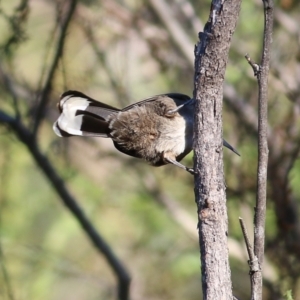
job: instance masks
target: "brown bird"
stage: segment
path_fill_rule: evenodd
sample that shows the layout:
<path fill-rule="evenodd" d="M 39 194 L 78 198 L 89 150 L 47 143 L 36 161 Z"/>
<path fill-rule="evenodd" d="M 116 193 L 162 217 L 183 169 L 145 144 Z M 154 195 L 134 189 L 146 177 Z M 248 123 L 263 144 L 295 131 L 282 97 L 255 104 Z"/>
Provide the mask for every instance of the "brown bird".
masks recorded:
<path fill-rule="evenodd" d="M 193 145 L 194 100 L 186 95 L 175 93 L 171 93 L 159 95 L 146 99 L 126 107 L 121 110 L 93 99 L 78 91 L 68 91 L 62 94 L 58 107 L 61 113 L 57 121 L 54 123 L 53 128 L 56 134 L 61 137 L 76 136 L 97 136 L 107 138 L 111 138 L 116 149 L 128 155 L 145 160 L 153 166 L 162 166 L 170 163 L 184 169 L 193 174 L 194 170 L 179 163 L 192 149 Z M 239 155 L 239 153 L 229 144 L 223 139 L 223 145 Z"/>

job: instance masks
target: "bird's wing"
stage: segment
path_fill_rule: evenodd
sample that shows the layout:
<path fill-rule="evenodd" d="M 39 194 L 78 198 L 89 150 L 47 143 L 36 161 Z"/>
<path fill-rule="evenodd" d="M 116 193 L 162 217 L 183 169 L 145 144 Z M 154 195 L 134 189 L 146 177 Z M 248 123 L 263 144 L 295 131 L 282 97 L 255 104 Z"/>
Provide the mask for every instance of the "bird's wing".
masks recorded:
<path fill-rule="evenodd" d="M 190 100 L 191 99 L 188 95 L 177 93 L 169 93 L 165 94 L 162 94 L 151 97 L 140 101 L 125 107 L 120 111 L 125 111 L 129 110 L 134 107 L 139 106 L 147 102 L 155 101 L 159 99 L 160 98 L 167 97 L 181 101 L 182 101 L 182 104 Z"/>

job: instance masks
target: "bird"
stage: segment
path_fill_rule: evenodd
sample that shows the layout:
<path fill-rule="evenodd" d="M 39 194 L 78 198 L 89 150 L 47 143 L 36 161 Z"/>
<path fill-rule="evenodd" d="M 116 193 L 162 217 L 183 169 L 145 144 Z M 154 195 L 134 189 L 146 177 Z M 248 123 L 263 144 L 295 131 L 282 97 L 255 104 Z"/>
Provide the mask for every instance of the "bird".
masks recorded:
<path fill-rule="evenodd" d="M 80 136 L 92 136 L 106 138 L 111 138 L 116 149 L 123 153 L 133 157 L 143 159 L 153 166 L 159 167 L 168 164 L 172 164 L 194 174 L 194 169 L 187 167 L 179 162 L 192 151 L 193 145 L 193 135 L 194 113 L 195 100 L 186 95 L 178 93 L 170 93 L 162 94 L 151 97 L 130 105 L 122 109 L 119 109 L 91 98 L 83 93 L 74 90 L 70 90 L 65 92 L 61 95 L 59 103 L 57 104 L 60 114 L 57 120 L 53 125 L 53 129 L 56 134 L 61 137 Z M 238 155 L 240 155 L 229 143 L 223 140 L 223 145 Z"/>

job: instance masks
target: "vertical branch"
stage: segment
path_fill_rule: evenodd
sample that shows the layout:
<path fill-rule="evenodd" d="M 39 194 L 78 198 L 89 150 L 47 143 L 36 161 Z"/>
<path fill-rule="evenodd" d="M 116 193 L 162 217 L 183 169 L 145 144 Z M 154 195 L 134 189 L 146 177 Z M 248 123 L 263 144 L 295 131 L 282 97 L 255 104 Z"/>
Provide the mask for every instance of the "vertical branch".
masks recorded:
<path fill-rule="evenodd" d="M 254 224 L 254 254 L 258 261 L 259 265 L 258 269 L 250 273 L 251 283 L 251 300 L 258 300 L 262 299 L 262 267 L 264 255 L 265 233 L 266 202 L 267 188 L 268 148 L 268 77 L 270 60 L 273 26 L 273 0 L 263 0 L 264 8 L 264 15 L 265 19 L 264 24 L 263 51 L 260 65 L 253 63 L 248 55 L 246 55 L 246 59 L 253 69 L 254 74 L 257 78 L 259 91 L 258 94 L 258 156 L 257 179 L 257 191 Z"/>
<path fill-rule="evenodd" d="M 194 96 L 196 103 L 195 109 L 194 140 L 195 188 L 195 195 L 198 211 L 199 245 L 200 243 L 203 299 L 233 299 L 228 256 L 227 236 L 228 224 L 223 168 L 222 135 L 222 112 L 223 84 L 231 39 L 237 23 L 241 1 L 237 0 L 212 0 L 209 20 L 206 24 L 203 32 L 199 33 L 200 42 L 195 47 L 195 80 Z"/>
<path fill-rule="evenodd" d="M 254 251 L 258 259 L 261 266 L 263 262 L 264 248 L 264 240 L 265 236 L 264 232 L 265 224 L 266 200 L 267 178 L 268 154 L 268 144 L 267 140 L 268 134 L 268 117 L 267 115 L 268 111 L 267 107 L 268 97 L 268 78 L 271 47 L 272 40 L 273 20 L 273 0 L 263 0 L 264 7 L 265 23 L 264 33 L 263 50 L 261 62 L 260 66 L 260 70 L 257 75 L 259 90 L 259 95 L 258 135 L 258 162 L 257 193 L 255 217 Z"/>
<path fill-rule="evenodd" d="M 273 0 L 263 0 L 264 8 L 264 14 L 265 18 L 264 31 L 263 52 L 259 71 L 257 77 L 259 89 L 259 93 L 258 136 L 258 160 L 257 183 L 257 193 L 255 214 L 254 223 L 255 228 L 254 235 L 254 252 L 258 259 L 261 268 L 262 268 L 264 252 L 265 232 L 266 199 L 267 187 L 267 177 L 268 155 L 267 129 L 268 125 L 267 107 L 268 97 L 268 78 L 271 48 L 273 24 Z M 253 299 L 261 299 L 262 295 L 262 276 L 261 272 L 256 272 L 253 276 L 255 281 L 259 281 L 259 284 L 256 295 L 254 295 Z"/>

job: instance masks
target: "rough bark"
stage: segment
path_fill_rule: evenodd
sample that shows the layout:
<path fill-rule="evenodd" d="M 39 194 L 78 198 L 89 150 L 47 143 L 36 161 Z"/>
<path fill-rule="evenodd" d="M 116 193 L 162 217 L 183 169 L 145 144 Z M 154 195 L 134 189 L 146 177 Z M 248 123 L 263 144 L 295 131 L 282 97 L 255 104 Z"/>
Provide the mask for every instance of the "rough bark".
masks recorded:
<path fill-rule="evenodd" d="M 241 0 L 212 1 L 209 20 L 206 24 L 203 32 L 199 33 L 200 42 L 195 47 L 195 78 L 194 96 L 196 100 L 194 147 L 194 161 L 196 173 L 195 180 L 195 193 L 198 210 L 198 221 L 202 279 L 203 299 L 233 299 L 228 257 L 227 236 L 228 221 L 227 217 L 224 176 L 223 170 L 222 135 L 222 112 L 223 84 L 230 43 L 238 18 Z"/>

